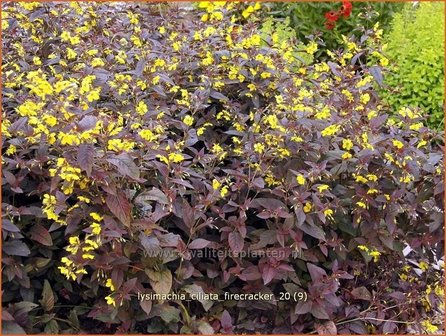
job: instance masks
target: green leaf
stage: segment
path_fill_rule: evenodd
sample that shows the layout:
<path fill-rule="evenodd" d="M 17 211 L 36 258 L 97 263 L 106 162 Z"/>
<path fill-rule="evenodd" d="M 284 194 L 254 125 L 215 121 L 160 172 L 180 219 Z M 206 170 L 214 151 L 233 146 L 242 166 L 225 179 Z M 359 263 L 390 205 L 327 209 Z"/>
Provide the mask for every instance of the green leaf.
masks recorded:
<path fill-rule="evenodd" d="M 168 269 L 164 269 L 160 271 L 156 271 L 151 269 L 146 269 L 146 271 L 145 271 L 149 278 L 149 281 L 154 291 L 158 294 L 167 294 L 170 292 L 172 285 L 172 275 L 170 270 Z"/>
<path fill-rule="evenodd" d="M 51 321 L 47 323 L 44 329 L 44 333 L 47 334 L 59 334 L 60 329 L 57 321 L 55 320 L 51 320 Z"/>
<path fill-rule="evenodd" d="M 158 310 L 158 313 L 162 320 L 167 323 L 175 323 L 180 321 L 180 311 L 176 308 L 172 306 L 165 304 L 161 306 L 160 306 Z"/>
<path fill-rule="evenodd" d="M 42 295 L 42 299 L 38 302 L 40 302 L 45 311 L 50 311 L 54 308 L 55 298 L 49 282 L 45 278 L 44 283 Z"/>

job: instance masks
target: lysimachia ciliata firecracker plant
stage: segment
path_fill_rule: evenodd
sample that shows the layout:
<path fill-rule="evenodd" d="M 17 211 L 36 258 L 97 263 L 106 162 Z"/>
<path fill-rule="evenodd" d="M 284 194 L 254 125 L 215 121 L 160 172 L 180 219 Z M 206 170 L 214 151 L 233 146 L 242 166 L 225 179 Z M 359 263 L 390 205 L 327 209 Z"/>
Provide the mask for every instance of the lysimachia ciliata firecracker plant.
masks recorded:
<path fill-rule="evenodd" d="M 328 330 L 346 333 L 403 332 L 406 324 L 384 323 L 384 319 L 422 322 L 420 316 L 438 306 L 443 291 L 439 275 L 429 265 L 442 250 L 443 162 L 441 135 L 428 129 L 416 110 L 402 109 L 393 117 L 382 107 L 372 86 L 382 73 L 378 64 L 372 70 L 361 66 L 363 57 L 373 51 L 378 63 L 382 57 L 377 29 L 364 30 L 362 44 L 346 38 L 343 50 L 330 53 L 331 61 L 311 64 L 296 56 L 298 52 L 312 56 L 319 48 L 315 41 L 298 48 L 289 40 L 261 35 L 256 14 L 260 5 L 218 2 L 203 3 L 185 19 L 180 12 L 155 4 L 64 3 L 7 3 L 3 5 L 3 120 L 2 124 L 3 180 L 3 301 L 7 327 L 34 333 L 38 332 L 241 333 L 261 332 L 298 333 Z M 224 301 L 138 300 L 139 293 L 171 293 L 307 293 L 307 301 Z M 407 245 L 425 263 L 416 270 L 401 253 Z M 196 251 L 223 251 L 201 259 Z M 241 255 L 248 251 L 264 251 L 256 255 Z"/>

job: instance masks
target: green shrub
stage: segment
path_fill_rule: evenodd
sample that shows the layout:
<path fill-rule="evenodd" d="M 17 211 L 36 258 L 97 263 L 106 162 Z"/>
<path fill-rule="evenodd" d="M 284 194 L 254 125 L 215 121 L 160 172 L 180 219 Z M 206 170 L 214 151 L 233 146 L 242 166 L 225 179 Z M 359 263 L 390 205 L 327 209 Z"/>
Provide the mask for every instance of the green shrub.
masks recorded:
<path fill-rule="evenodd" d="M 444 115 L 444 2 L 420 2 L 416 6 L 407 3 L 403 12 L 396 15 L 390 32 L 385 38 L 388 45 L 386 53 L 394 66 L 391 73 L 385 77 L 385 82 L 389 87 L 382 91 L 383 98 L 396 110 L 403 106 L 410 106 L 422 108 L 431 125 L 442 128 Z"/>
<path fill-rule="evenodd" d="M 405 332 L 407 320 L 419 326 L 427 311 L 440 305 L 443 287 L 437 271 L 430 266 L 443 246 L 443 166 L 440 134 L 424 126 L 418 114 L 405 108 L 391 123 L 381 106 L 366 68 L 351 64 L 353 53 L 333 53 L 330 61 L 305 64 L 294 57 L 296 51 L 313 55 L 319 47 L 312 41 L 297 51 L 291 41 L 263 37 L 249 4 L 243 7 L 241 18 L 236 4 L 208 3 L 186 20 L 175 11 L 152 11 L 153 5 L 62 2 L 36 3 L 3 3 L 3 114 L 2 133 L 3 325 L 5 333 L 203 333 L 382 333 Z M 221 300 L 144 299 L 146 294 L 167 295 L 173 293 L 186 295 L 203 293 L 219 295 Z M 225 294 L 274 294 L 276 300 L 225 300 Z M 414 267 L 402 252 L 407 244 L 422 263 Z M 368 54 L 370 49 L 350 40 L 348 50 Z M 398 319 L 406 323 L 383 322 Z"/>
<path fill-rule="evenodd" d="M 341 17 L 336 23 L 335 27 L 331 30 L 326 28 L 326 22 L 325 13 L 332 11 L 337 11 L 341 8 L 342 2 L 278 2 L 267 4 L 272 10 L 266 14 L 277 19 L 290 19 L 290 26 L 295 30 L 298 41 L 309 42 L 308 36 L 315 35 L 319 37 L 326 46 L 320 49 L 315 55 L 318 58 L 327 58 L 325 50 L 330 50 L 334 51 L 343 45 L 343 40 L 342 35 L 348 36 L 353 35 L 360 38 L 363 29 L 371 29 L 378 21 L 384 30 L 391 21 L 394 14 L 400 10 L 404 4 L 396 2 L 352 2 L 352 14 L 347 18 Z"/>

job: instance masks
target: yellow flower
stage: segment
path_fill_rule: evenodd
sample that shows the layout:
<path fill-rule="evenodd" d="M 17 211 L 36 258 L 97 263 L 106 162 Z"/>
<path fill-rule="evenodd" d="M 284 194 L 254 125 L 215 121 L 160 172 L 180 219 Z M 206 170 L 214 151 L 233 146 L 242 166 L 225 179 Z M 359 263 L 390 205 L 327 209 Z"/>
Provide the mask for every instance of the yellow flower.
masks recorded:
<path fill-rule="evenodd" d="M 370 120 L 378 115 L 378 114 L 377 112 L 372 110 L 373 111 L 371 111 L 367 114 L 367 118 Z"/>
<path fill-rule="evenodd" d="M 360 201 L 356 202 L 357 205 L 362 208 L 366 209 L 367 207 L 367 205 L 363 202 Z"/>
<path fill-rule="evenodd" d="M 367 93 L 363 94 L 360 97 L 360 102 L 365 105 L 366 104 L 370 101 L 370 95 Z"/>
<path fill-rule="evenodd" d="M 188 115 L 187 115 L 183 118 L 183 122 L 188 126 L 192 126 L 192 125 L 194 122 L 194 118 L 192 116 Z"/>
<path fill-rule="evenodd" d="M 342 148 L 348 151 L 349 150 L 353 147 L 353 142 L 349 139 L 344 139 L 342 142 Z"/>
<path fill-rule="evenodd" d="M 106 283 L 106 287 L 110 288 L 111 291 L 115 291 L 115 287 L 112 281 L 112 279 L 107 279 Z"/>
<path fill-rule="evenodd" d="M 422 122 L 418 122 L 420 123 L 416 123 L 409 126 L 410 129 L 413 130 L 417 131 L 424 126 Z"/>
<path fill-rule="evenodd" d="M 175 163 L 179 163 L 183 161 L 184 161 L 184 156 L 182 154 L 176 153 L 169 153 L 168 158 L 168 160 Z"/>
<path fill-rule="evenodd" d="M 68 266 L 69 266 L 73 264 L 73 260 L 72 262 L 69 258 L 65 257 L 62 257 L 61 260 L 61 262 Z"/>
<path fill-rule="evenodd" d="M 7 155 L 11 155 L 15 153 L 16 153 L 16 146 L 12 144 L 11 143 L 5 153 Z"/>
<path fill-rule="evenodd" d="M 218 190 L 220 188 L 221 184 L 217 179 L 213 179 L 212 186 L 214 190 Z"/>
<path fill-rule="evenodd" d="M 76 51 L 75 51 L 72 49 L 71 48 L 67 48 L 67 57 L 70 61 L 71 60 L 75 59 L 77 55 Z"/>
<path fill-rule="evenodd" d="M 406 281 L 408 279 L 408 275 L 403 273 L 399 275 L 400 279 L 404 281 Z"/>
<path fill-rule="evenodd" d="M 148 108 L 145 102 L 144 101 L 140 101 L 137 106 L 136 108 L 136 112 L 140 115 L 143 115 L 148 112 Z"/>
<path fill-rule="evenodd" d="M 312 204 L 309 202 L 307 202 L 303 208 L 304 212 L 307 213 L 311 211 L 312 209 Z"/>
<path fill-rule="evenodd" d="M 94 248 L 92 249 L 97 249 L 99 247 L 99 243 L 93 240 L 87 238 L 85 241 L 85 243 L 86 243 L 92 247 Z"/>
<path fill-rule="evenodd" d="M 425 328 L 426 332 L 431 334 L 436 332 L 438 331 L 438 327 L 434 325 L 429 321 L 427 320 L 425 320 L 421 322 L 421 325 Z"/>
<path fill-rule="evenodd" d="M 205 127 L 201 127 L 197 129 L 197 136 L 200 136 L 204 134 L 204 132 L 206 129 Z"/>
<path fill-rule="evenodd" d="M 424 271 L 427 271 L 429 267 L 427 263 L 423 261 L 422 260 L 419 264 L 419 268 Z"/>
<path fill-rule="evenodd" d="M 313 41 L 309 43 L 305 50 L 308 54 L 312 55 L 317 51 L 318 47 L 317 43 L 316 43 Z"/>
<path fill-rule="evenodd" d="M 57 118 L 51 115 L 44 115 L 42 118 L 42 119 L 48 126 L 52 127 L 56 125 L 58 121 L 57 122 Z"/>
<path fill-rule="evenodd" d="M 224 186 L 224 188 L 223 186 L 220 192 L 221 197 L 225 197 L 228 193 L 229 192 L 229 188 L 228 186 Z"/>
<path fill-rule="evenodd" d="M 77 197 L 79 201 L 87 203 L 90 203 L 90 199 L 87 198 L 82 196 L 79 196 Z M 77 206 L 79 205 L 77 204 L 76 204 Z"/>
<path fill-rule="evenodd" d="M 393 145 L 398 149 L 400 149 L 404 147 L 403 143 L 401 141 L 397 140 L 392 140 Z"/>
<path fill-rule="evenodd" d="M 427 143 L 427 141 L 423 140 L 421 140 L 417 146 L 417 148 L 420 148 L 426 145 Z"/>
<path fill-rule="evenodd" d="M 93 223 L 93 224 L 89 226 L 92 228 L 92 233 L 95 235 L 99 235 L 101 232 L 101 227 L 99 223 Z"/>
<path fill-rule="evenodd" d="M 340 125 L 331 125 L 322 130 L 321 135 L 324 136 L 328 136 L 335 135 L 340 129 Z"/>
<path fill-rule="evenodd" d="M 116 307 L 116 302 L 114 298 L 109 295 L 110 296 L 106 296 L 105 298 L 107 302 L 108 305 L 112 305 Z"/>
<path fill-rule="evenodd" d="M 223 150 L 223 149 L 220 144 L 217 144 L 217 143 L 213 145 L 211 151 L 212 153 L 216 153 L 217 154 L 222 152 Z"/>
<path fill-rule="evenodd" d="M 142 138 L 147 141 L 151 142 L 157 139 L 158 137 L 158 135 L 155 135 L 151 130 L 147 129 L 145 130 L 143 130 L 138 133 L 141 137 Z"/>
<path fill-rule="evenodd" d="M 348 101 L 351 102 L 354 100 L 352 93 L 346 89 L 344 89 L 340 92 L 344 95 L 345 95 Z"/>
<path fill-rule="evenodd" d="M 88 102 L 92 102 L 96 100 L 99 100 L 100 96 L 99 94 L 101 91 L 101 87 L 99 87 L 95 89 L 88 93 L 87 98 Z"/>
<path fill-rule="evenodd" d="M 77 135 L 65 133 L 63 132 L 59 132 L 58 137 L 58 138 L 61 142 L 61 145 L 79 145 L 80 143 L 79 137 Z"/>
<path fill-rule="evenodd" d="M 326 190 L 329 190 L 329 186 L 325 184 L 323 184 L 317 187 L 317 188 L 319 192 L 322 192 Z"/>
<path fill-rule="evenodd" d="M 260 154 L 264 152 L 265 147 L 264 144 L 260 143 L 255 143 L 254 146 L 254 151 Z"/>
<path fill-rule="evenodd" d="M 92 259 L 96 258 L 91 254 L 87 253 L 85 254 L 83 254 L 82 257 L 84 259 Z"/>
<path fill-rule="evenodd" d="M 134 146 L 137 144 L 134 142 L 125 140 L 117 139 L 111 139 L 108 141 L 107 148 L 107 149 L 119 152 L 120 151 L 129 151 L 134 148 Z"/>
<path fill-rule="evenodd" d="M 352 158 L 352 155 L 350 153 L 346 152 L 342 155 L 342 159 L 344 159 L 344 160 Z"/>
<path fill-rule="evenodd" d="M 44 105 L 45 104 L 37 104 L 31 101 L 26 101 L 22 104 L 16 109 L 20 116 L 37 116 L 38 112 L 40 112 Z"/>
<path fill-rule="evenodd" d="M 33 63 L 36 65 L 40 65 L 42 64 L 41 60 L 38 56 L 34 56 L 36 57 L 33 57 Z"/>
<path fill-rule="evenodd" d="M 99 215 L 99 214 L 95 212 L 91 212 L 90 215 L 95 221 L 99 221 L 98 222 L 103 220 L 103 217 Z"/>
<path fill-rule="evenodd" d="M 246 19 L 253 13 L 261 7 L 259 3 L 257 3 L 253 6 L 249 6 L 242 12 L 242 16 Z"/>
<path fill-rule="evenodd" d="M 370 252 L 369 251 L 369 255 L 373 257 L 374 258 L 374 262 L 377 262 L 379 259 L 379 257 L 381 254 L 379 251 L 375 250 Z"/>
<path fill-rule="evenodd" d="M 94 58 L 91 63 L 92 67 L 96 67 L 103 66 L 105 65 L 104 61 L 100 58 Z"/>
<path fill-rule="evenodd" d="M 331 209 L 328 209 L 324 210 L 324 215 L 329 218 L 332 219 L 333 219 L 333 210 Z"/>
<path fill-rule="evenodd" d="M 271 73 L 267 72 L 262 72 L 261 74 L 261 78 L 264 79 L 271 77 Z"/>
<path fill-rule="evenodd" d="M 299 185 L 304 185 L 305 183 L 305 179 L 303 175 L 302 174 L 298 174 L 296 177 L 296 180 Z"/>
<path fill-rule="evenodd" d="M 358 249 L 368 252 L 369 250 L 367 246 L 363 245 L 358 245 L 358 247 L 357 245 Z"/>

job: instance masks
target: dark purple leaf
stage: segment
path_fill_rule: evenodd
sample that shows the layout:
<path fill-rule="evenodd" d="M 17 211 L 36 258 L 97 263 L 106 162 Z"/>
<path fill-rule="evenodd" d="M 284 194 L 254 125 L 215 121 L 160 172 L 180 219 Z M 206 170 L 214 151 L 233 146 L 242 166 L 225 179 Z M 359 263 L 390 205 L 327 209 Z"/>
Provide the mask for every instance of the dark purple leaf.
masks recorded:
<path fill-rule="evenodd" d="M 30 253 L 30 251 L 26 244 L 19 240 L 11 240 L 13 241 L 8 241 L 4 243 L 3 244 L 3 250 L 6 254 L 18 256 L 22 256 L 27 257 Z"/>
<path fill-rule="evenodd" d="M 132 158 L 126 153 L 121 153 L 110 158 L 106 160 L 115 166 L 116 166 L 119 172 L 120 173 L 125 176 L 128 176 L 135 180 L 140 180 L 140 171 L 136 164 L 134 162 Z"/>
<path fill-rule="evenodd" d="M 111 212 L 126 226 L 129 227 L 131 220 L 131 208 L 130 204 L 125 196 L 122 192 L 118 192 L 117 195 L 108 194 L 106 198 L 106 203 Z"/>
<path fill-rule="evenodd" d="M 320 267 L 315 265 L 311 263 L 307 263 L 307 267 L 313 281 L 314 282 L 316 282 L 320 280 L 327 275 L 326 271 Z"/>
<path fill-rule="evenodd" d="M 238 253 L 242 251 L 243 249 L 244 244 L 244 240 L 240 233 L 236 231 L 232 231 L 234 232 L 230 232 L 228 238 L 228 242 L 230 247 L 233 252 Z"/>
<path fill-rule="evenodd" d="M 265 285 L 269 283 L 273 280 L 277 273 L 277 269 L 273 267 L 268 264 L 266 264 L 262 271 L 262 277 L 264 284 Z"/>
<path fill-rule="evenodd" d="M 210 242 L 209 241 L 204 239 L 199 238 L 197 239 L 196 239 L 189 244 L 189 249 L 200 249 L 204 248 L 209 245 Z"/>
<path fill-rule="evenodd" d="M 84 170 L 87 174 L 88 177 L 90 177 L 92 170 L 94 159 L 94 153 L 95 153 L 93 145 L 89 144 L 82 144 L 78 146 L 77 157 L 77 162 L 80 168 Z"/>
<path fill-rule="evenodd" d="M 36 241 L 43 245 L 48 246 L 52 246 L 53 244 L 52 238 L 48 230 L 39 224 L 35 224 L 31 227 L 30 231 L 30 235 L 31 239 Z"/>
<path fill-rule="evenodd" d="M 364 287 L 359 287 L 352 290 L 351 293 L 355 299 L 359 299 L 369 301 L 371 301 L 372 297 L 372 296 L 368 290 Z"/>

